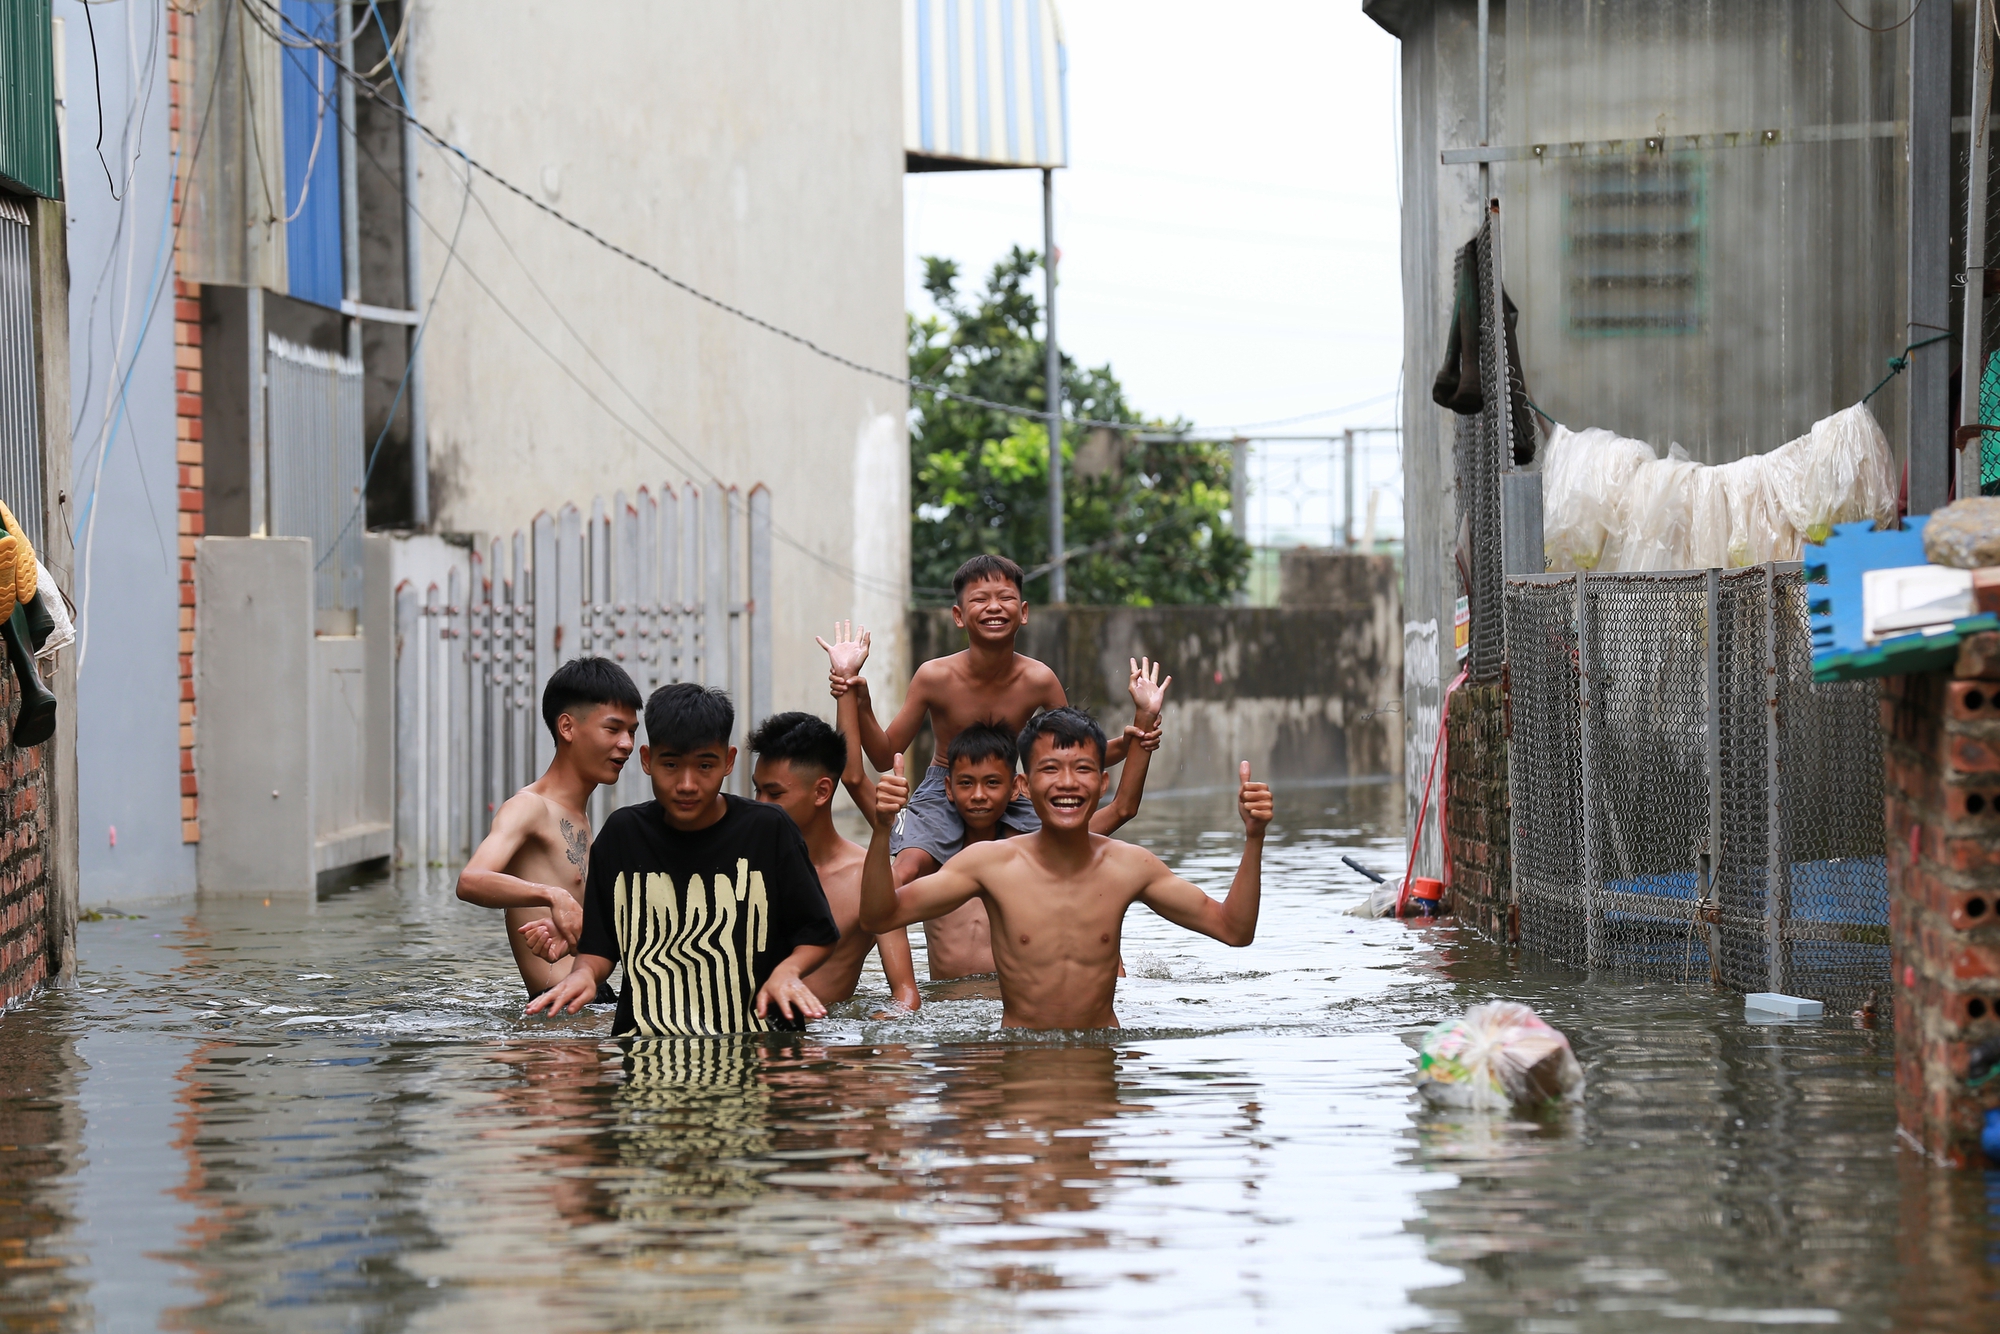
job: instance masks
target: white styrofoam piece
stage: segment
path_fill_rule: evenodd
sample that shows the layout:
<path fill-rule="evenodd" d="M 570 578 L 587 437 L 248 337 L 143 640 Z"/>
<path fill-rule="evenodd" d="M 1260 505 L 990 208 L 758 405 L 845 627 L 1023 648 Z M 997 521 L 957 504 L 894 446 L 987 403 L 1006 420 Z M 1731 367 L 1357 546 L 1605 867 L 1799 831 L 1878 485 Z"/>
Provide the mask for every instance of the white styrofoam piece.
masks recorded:
<path fill-rule="evenodd" d="M 1929 565 L 1868 570 L 1863 573 L 1864 636 L 1869 643 L 1904 634 L 1927 632 L 1976 613 L 1969 571 Z"/>
<path fill-rule="evenodd" d="M 1771 992 L 1762 992 L 1745 995 L 1746 1010 L 1789 1018 L 1816 1018 L 1824 1015 L 1824 1004 L 1820 1001 Z"/>

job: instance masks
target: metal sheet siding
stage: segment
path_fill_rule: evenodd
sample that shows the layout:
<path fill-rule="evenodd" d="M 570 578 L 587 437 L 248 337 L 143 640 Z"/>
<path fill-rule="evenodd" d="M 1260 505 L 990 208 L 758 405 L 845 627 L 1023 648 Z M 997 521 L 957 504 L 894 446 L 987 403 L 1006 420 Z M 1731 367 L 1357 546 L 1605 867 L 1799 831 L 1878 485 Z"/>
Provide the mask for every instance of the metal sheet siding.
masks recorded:
<path fill-rule="evenodd" d="M 323 54 L 289 45 L 282 51 L 286 240 L 289 292 L 295 298 L 338 309 L 343 295 L 337 71 Z M 327 42 L 337 41 L 337 7 L 326 0 L 283 0 L 282 13 L 291 26 L 288 36 L 300 31 Z"/>
<path fill-rule="evenodd" d="M 1066 60 L 1054 0 L 904 0 L 905 147 L 908 153 L 953 164 L 1005 167 L 1059 167 L 1067 164 Z"/>
<path fill-rule="evenodd" d="M 38 551 L 43 550 L 43 507 L 42 446 L 35 369 L 32 282 L 33 246 L 29 215 L 15 199 L 0 194 L 0 494 Z"/>
<path fill-rule="evenodd" d="M 49 198 L 63 197 L 55 109 L 51 0 L 0 0 L 0 179 L 20 189 Z"/>

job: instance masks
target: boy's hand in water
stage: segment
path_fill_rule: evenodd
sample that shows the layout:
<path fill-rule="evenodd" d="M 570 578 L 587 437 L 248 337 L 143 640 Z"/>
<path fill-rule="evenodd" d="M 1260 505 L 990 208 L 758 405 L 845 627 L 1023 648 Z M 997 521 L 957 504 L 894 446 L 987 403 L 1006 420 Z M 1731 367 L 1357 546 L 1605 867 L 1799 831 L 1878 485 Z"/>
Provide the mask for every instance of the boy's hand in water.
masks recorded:
<path fill-rule="evenodd" d="M 852 621 L 835 622 L 835 643 L 829 644 L 824 638 L 816 637 L 816 641 L 829 655 L 831 693 L 836 697 L 843 695 L 856 681 L 867 658 L 872 638 L 864 626 L 856 637 Z"/>
<path fill-rule="evenodd" d="M 893 772 L 877 779 L 876 798 L 876 813 L 878 822 L 890 820 L 901 812 L 908 802 L 909 786 L 904 770 L 905 760 L 900 753 L 893 758 Z"/>
<path fill-rule="evenodd" d="M 754 1006 L 756 1014 L 762 1019 L 774 1005 L 786 1019 L 816 1019 L 825 1017 L 825 1007 L 801 978 L 796 965 L 789 958 L 778 965 L 756 995 Z"/>
<path fill-rule="evenodd" d="M 535 919 L 518 928 L 517 932 L 531 953 L 550 962 L 558 961 L 569 954 L 575 942 L 565 937 L 552 919 Z"/>
<path fill-rule="evenodd" d="M 1250 781 L 1251 767 L 1247 760 L 1240 763 L 1239 805 L 1247 836 L 1257 838 L 1263 835 L 1273 819 L 1273 800 L 1269 785 Z"/>
<path fill-rule="evenodd" d="M 1148 658 L 1128 659 L 1130 670 L 1128 690 L 1135 707 L 1135 719 L 1157 724 L 1161 714 L 1166 691 L 1173 679 L 1169 675 L 1163 682 L 1160 678 L 1161 664 Z"/>
<path fill-rule="evenodd" d="M 525 1014 L 546 1014 L 552 1017 L 557 1014 L 576 1014 L 595 999 L 598 981 L 589 968 L 579 966 L 574 968 L 552 987 L 528 1003 Z"/>

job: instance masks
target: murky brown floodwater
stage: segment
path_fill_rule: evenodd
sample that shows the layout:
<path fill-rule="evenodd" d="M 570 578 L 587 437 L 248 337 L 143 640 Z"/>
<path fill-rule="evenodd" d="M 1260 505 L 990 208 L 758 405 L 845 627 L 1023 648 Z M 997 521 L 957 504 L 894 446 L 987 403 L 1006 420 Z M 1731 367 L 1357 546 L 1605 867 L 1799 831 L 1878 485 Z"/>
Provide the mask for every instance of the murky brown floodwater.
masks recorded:
<path fill-rule="evenodd" d="M 0 1020 L 0 1322 L 8 1329 L 1194 1329 L 1732 1330 L 1784 1324 L 1907 1330 L 2000 1330 L 2000 1174 L 1940 1173 L 1895 1146 L 1889 1034 L 1851 1024 L 1747 1025 L 1738 999 L 1539 968 L 1461 933 L 1345 917 L 1361 886 L 1337 855 L 1400 863 L 1396 792 L 1380 786 L 1281 793 L 1259 944 L 1234 952 L 1136 912 L 1128 923 L 1122 1033 L 1001 1040 L 998 1003 L 963 983 L 934 988 L 920 1018 L 870 1022 L 881 983 L 795 1044 L 606 1042 L 608 1011 L 551 1024 L 527 1022 L 494 915 L 457 904 L 445 873 L 409 874 L 296 903 L 164 903 L 83 928 L 81 989 L 42 997 Z M 1427 1114 L 1411 1101 L 1407 1039 L 1432 1020 L 1494 994 L 1527 1000 L 1570 1034 L 1591 1080 L 1586 1105 L 1536 1122 Z M 1218 891 L 1233 868 L 1238 839 L 1225 795 L 1155 799 L 1129 833 Z"/>

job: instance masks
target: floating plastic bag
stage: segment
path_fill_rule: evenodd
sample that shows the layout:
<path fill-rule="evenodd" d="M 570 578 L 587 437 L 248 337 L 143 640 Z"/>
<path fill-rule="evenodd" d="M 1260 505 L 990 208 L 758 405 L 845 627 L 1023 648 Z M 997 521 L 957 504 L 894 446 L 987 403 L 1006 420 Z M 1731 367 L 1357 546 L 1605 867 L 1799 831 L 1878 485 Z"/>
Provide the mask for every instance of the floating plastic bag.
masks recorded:
<path fill-rule="evenodd" d="M 1462 1017 L 1441 1022 L 1424 1035 L 1419 1048 L 1416 1082 L 1427 1100 L 1440 1105 L 1502 1111 L 1516 1105 L 1531 1107 L 1582 1096 L 1583 1074 L 1565 1036 L 1542 1020 L 1531 1008 L 1515 1002 L 1492 1002 L 1473 1007 Z"/>
<path fill-rule="evenodd" d="M 1347 910 L 1348 915 L 1367 918 L 1393 917 L 1404 880 L 1400 875 L 1370 886 L 1368 896 Z"/>
<path fill-rule="evenodd" d="M 1607 540 L 1618 527 L 1620 500 L 1635 470 L 1657 458 L 1649 445 L 1597 428 L 1575 432 L 1559 425 L 1554 428 L 1546 448 L 1543 468 L 1545 501 L 1544 542 L 1549 570 L 1597 569 L 1606 552 Z"/>

